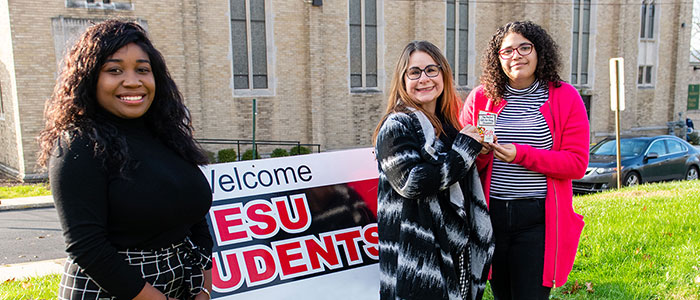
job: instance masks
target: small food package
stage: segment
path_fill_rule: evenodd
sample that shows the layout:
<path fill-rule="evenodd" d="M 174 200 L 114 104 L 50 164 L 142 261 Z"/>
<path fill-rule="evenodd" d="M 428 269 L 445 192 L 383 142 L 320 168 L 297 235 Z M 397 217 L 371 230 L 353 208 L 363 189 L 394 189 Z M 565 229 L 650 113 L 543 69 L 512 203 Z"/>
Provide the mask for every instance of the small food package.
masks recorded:
<path fill-rule="evenodd" d="M 490 112 L 484 111 L 479 111 L 478 116 L 477 127 L 479 134 L 483 137 L 485 142 L 493 143 L 494 141 L 496 121 L 497 121 L 497 113 Z"/>

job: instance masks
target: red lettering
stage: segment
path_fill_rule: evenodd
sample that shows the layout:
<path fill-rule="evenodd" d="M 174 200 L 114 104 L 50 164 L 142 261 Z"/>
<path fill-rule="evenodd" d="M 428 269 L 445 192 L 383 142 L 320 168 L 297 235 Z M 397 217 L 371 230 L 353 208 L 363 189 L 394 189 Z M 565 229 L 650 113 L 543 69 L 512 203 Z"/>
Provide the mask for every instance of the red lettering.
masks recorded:
<path fill-rule="evenodd" d="M 254 225 L 250 225 L 249 229 L 252 235 L 259 239 L 269 238 L 275 235 L 278 231 L 277 221 L 274 216 L 273 208 L 269 202 L 262 200 L 255 200 L 246 204 L 245 209 L 248 220 Z"/>
<path fill-rule="evenodd" d="M 220 261 L 218 253 L 214 252 L 212 255 L 213 262 L 212 279 L 212 283 L 217 291 L 226 292 L 238 289 L 243 284 L 243 279 L 238 262 L 237 253 L 233 252 L 227 253 L 221 252 L 223 264 L 218 263 Z M 225 275 L 221 272 L 225 272 Z"/>
<path fill-rule="evenodd" d="M 361 239 L 361 234 L 359 228 L 352 228 L 351 231 L 344 232 L 335 234 L 335 240 L 344 246 L 347 259 L 349 265 L 357 264 L 362 262 L 360 255 L 359 249 L 357 246 L 357 241 Z"/>
<path fill-rule="evenodd" d="M 274 260 L 272 252 L 268 247 L 262 246 L 253 246 L 256 248 L 250 248 L 241 252 L 244 260 L 247 272 L 248 286 L 253 286 L 266 283 L 272 281 L 277 274 L 277 269 Z"/>
<path fill-rule="evenodd" d="M 277 197 L 272 199 L 276 206 L 282 227 L 286 232 L 293 233 L 297 233 L 302 232 L 310 226 L 311 217 L 306 197 L 304 194 L 291 195 L 293 205 L 293 213 L 291 208 L 288 204 L 287 197 Z"/>
<path fill-rule="evenodd" d="M 365 243 L 363 247 L 367 255 L 373 259 L 378 260 L 379 253 L 378 244 L 378 231 L 376 223 L 372 223 L 367 225 L 363 228 L 362 233 L 363 239 Z"/>
<path fill-rule="evenodd" d="M 288 276 L 308 271 L 308 266 L 302 261 L 301 263 L 293 264 L 293 262 L 301 260 L 305 259 L 301 251 L 301 244 L 298 240 L 286 243 L 282 243 L 274 245 L 275 250 L 279 259 L 281 273 L 285 276 Z"/>
<path fill-rule="evenodd" d="M 212 209 L 216 229 L 216 233 L 222 244 L 229 244 L 241 241 L 250 240 L 250 239 L 244 225 L 243 219 L 241 219 L 241 206 L 239 202 L 221 209 Z"/>
<path fill-rule="evenodd" d="M 319 258 L 323 259 L 325 265 L 330 268 L 333 269 L 337 268 L 341 266 L 338 255 L 337 250 L 333 242 L 332 236 L 328 235 L 322 237 L 324 244 L 322 245 L 315 237 L 311 236 L 309 239 L 305 240 L 305 245 L 308 251 L 311 268 L 315 270 L 321 268 L 320 262 Z"/>

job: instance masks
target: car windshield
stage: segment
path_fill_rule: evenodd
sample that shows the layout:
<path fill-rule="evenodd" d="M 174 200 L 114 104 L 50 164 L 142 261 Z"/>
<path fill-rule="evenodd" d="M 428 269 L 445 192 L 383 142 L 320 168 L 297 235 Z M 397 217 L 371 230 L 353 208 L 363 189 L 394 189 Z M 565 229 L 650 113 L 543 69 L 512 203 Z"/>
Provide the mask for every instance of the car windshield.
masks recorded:
<path fill-rule="evenodd" d="M 620 143 L 621 151 L 622 156 L 636 156 L 642 154 L 648 141 L 643 140 L 631 139 L 621 139 Z M 616 144 L 615 140 L 606 140 L 593 147 L 590 152 L 593 155 L 616 155 Z"/>

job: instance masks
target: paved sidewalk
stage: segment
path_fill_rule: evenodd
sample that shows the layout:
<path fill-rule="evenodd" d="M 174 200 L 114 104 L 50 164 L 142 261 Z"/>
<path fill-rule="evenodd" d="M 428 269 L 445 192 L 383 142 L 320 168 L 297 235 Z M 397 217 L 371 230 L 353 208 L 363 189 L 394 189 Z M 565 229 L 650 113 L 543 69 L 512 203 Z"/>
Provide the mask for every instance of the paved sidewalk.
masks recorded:
<path fill-rule="evenodd" d="M 24 263 L 0 265 L 0 283 L 13 278 L 18 279 L 30 277 L 40 276 L 62 272 L 64 260 L 64 258 L 49 260 Z M 36 197 L 31 197 L 8 199 L 0 199 L 0 211 L 21 209 L 54 207 L 52 196 L 38 196 Z"/>
<path fill-rule="evenodd" d="M 36 208 L 40 208 L 53 207 L 54 205 L 52 196 L 38 196 L 34 197 L 29 197 L 9 199 L 0 199 L 0 211 L 6 210 L 21 209 Z"/>

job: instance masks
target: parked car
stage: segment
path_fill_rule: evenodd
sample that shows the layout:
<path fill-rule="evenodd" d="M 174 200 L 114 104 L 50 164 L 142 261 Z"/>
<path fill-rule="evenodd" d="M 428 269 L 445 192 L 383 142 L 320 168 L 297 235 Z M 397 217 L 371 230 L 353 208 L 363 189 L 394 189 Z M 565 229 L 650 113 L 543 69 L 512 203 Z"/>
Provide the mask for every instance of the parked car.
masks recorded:
<path fill-rule="evenodd" d="M 622 185 L 629 186 L 647 182 L 651 182 L 671 180 L 697 180 L 700 167 L 700 150 L 678 137 L 667 135 L 651 137 L 632 137 L 620 139 L 621 153 Z M 583 178 L 573 181 L 573 188 L 575 193 L 586 193 L 600 191 L 617 187 L 616 156 L 616 142 L 614 137 L 602 141 L 591 148 L 588 167 Z"/>

